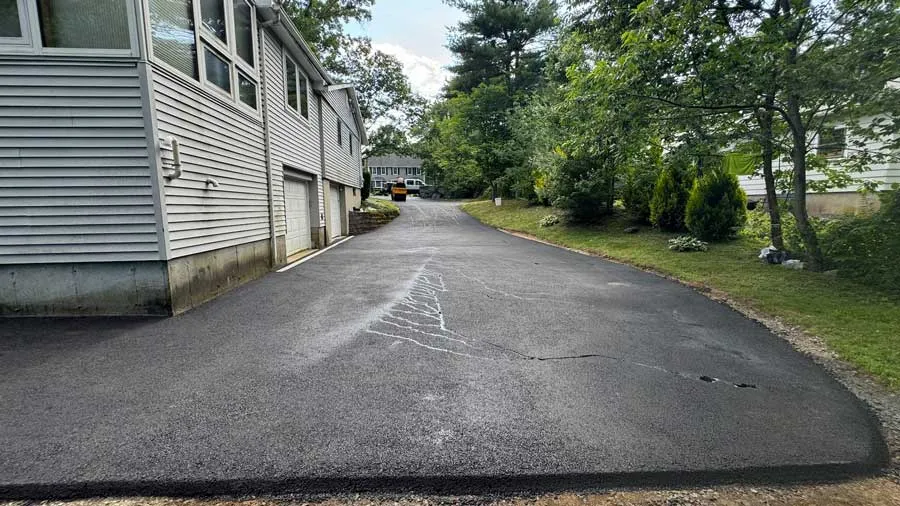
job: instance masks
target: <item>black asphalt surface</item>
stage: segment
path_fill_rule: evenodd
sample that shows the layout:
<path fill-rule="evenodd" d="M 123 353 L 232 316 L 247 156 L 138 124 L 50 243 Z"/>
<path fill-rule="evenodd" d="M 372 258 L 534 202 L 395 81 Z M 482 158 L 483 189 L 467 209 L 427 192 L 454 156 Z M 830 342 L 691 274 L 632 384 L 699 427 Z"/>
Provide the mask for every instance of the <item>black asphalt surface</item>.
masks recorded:
<path fill-rule="evenodd" d="M 9 498 L 119 494 L 209 494 L 345 492 L 350 490 L 452 492 L 538 491 L 689 482 L 824 479 L 873 470 L 887 457 L 874 417 L 859 401 L 815 365 L 759 325 L 685 287 L 635 269 L 510 236 L 481 225 L 451 204 L 409 199 L 395 223 L 353 239 L 289 271 L 270 274 L 183 315 L 166 319 L 0 319 L 0 496 Z"/>

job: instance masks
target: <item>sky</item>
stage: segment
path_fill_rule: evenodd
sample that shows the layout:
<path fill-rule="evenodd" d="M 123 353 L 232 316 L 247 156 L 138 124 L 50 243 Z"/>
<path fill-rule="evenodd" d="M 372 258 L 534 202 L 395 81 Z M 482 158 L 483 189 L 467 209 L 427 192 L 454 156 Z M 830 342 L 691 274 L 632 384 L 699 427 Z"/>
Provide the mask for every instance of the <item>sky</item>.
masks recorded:
<path fill-rule="evenodd" d="M 448 29 L 462 19 L 462 13 L 456 9 L 443 4 L 441 0 L 376 0 L 372 13 L 372 20 L 363 24 L 352 23 L 346 27 L 352 35 L 367 36 L 372 40 L 374 47 L 397 58 L 401 62 L 414 90 L 428 98 L 435 98 L 450 74 L 445 68 L 452 63 L 452 55 L 445 47 Z"/>

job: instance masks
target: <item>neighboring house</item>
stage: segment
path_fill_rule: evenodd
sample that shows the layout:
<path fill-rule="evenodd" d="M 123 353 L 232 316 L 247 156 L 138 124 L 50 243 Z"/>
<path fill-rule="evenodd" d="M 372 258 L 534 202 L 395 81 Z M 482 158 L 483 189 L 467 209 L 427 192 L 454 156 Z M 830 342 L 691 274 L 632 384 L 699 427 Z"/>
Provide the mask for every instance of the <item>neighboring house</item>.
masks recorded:
<path fill-rule="evenodd" d="M 173 314 L 189 309 L 266 272 L 306 249 L 322 247 L 348 230 L 348 209 L 358 206 L 362 181 L 360 147 L 366 139 L 354 88 L 334 82 L 273 0 L 0 0 L 0 281 L 0 314 L 43 315 L 66 314 Z"/>
<path fill-rule="evenodd" d="M 386 183 L 395 182 L 398 178 L 425 181 L 422 169 L 422 160 L 418 158 L 398 155 L 384 155 L 386 156 L 369 157 L 367 161 L 368 170 L 371 172 L 372 189 L 383 189 Z"/>
<path fill-rule="evenodd" d="M 858 184 L 850 187 L 839 189 L 831 189 L 823 193 L 809 192 L 807 196 L 807 208 L 812 215 L 830 215 L 875 208 L 879 204 L 876 195 L 858 193 Z M 826 158 L 830 165 L 839 166 L 842 161 L 853 154 L 853 139 L 848 137 L 849 132 L 844 126 L 838 125 L 831 128 L 823 129 L 820 135 L 813 139 L 812 145 L 815 153 Z M 878 190 L 889 190 L 894 183 L 900 183 L 900 153 L 895 160 L 871 165 L 867 171 L 859 174 L 852 174 L 854 178 L 878 183 Z M 750 200 L 761 200 L 765 198 L 765 185 L 762 175 L 739 175 L 739 182 Z M 777 159 L 773 161 L 774 171 L 790 171 L 792 165 L 788 159 Z M 811 171 L 806 178 L 810 181 L 819 181 L 826 178 L 822 173 Z M 878 149 L 881 145 L 875 145 L 869 142 L 868 149 Z"/>

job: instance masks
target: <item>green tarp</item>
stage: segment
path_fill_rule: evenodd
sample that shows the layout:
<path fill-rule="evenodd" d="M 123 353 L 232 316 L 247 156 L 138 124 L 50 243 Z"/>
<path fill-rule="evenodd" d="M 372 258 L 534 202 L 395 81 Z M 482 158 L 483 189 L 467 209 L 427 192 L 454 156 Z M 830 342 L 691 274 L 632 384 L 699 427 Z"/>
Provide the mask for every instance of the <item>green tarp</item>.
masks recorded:
<path fill-rule="evenodd" d="M 724 155 L 723 160 L 723 168 L 729 173 L 736 175 L 752 175 L 757 169 L 761 163 L 761 156 L 757 154 L 734 152 Z"/>

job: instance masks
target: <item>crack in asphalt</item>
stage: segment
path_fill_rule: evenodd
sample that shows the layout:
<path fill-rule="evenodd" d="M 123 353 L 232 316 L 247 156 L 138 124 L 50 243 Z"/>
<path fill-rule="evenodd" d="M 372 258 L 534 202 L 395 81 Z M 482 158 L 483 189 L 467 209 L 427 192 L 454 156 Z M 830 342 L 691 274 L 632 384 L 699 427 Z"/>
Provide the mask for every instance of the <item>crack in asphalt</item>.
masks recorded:
<path fill-rule="evenodd" d="M 448 327 L 438 294 L 449 292 L 442 272 L 428 268 L 433 259 L 428 259 L 406 293 L 392 305 L 389 309 L 366 328 L 367 333 L 402 341 L 430 350 L 468 358 L 484 360 L 521 360 L 541 362 L 567 361 L 591 359 L 608 360 L 655 371 L 691 381 L 699 380 L 711 384 L 720 383 L 733 385 L 738 388 L 758 389 L 757 385 L 749 383 L 725 381 L 705 375 L 690 374 L 607 354 L 595 353 L 555 356 L 542 356 L 530 354 L 480 338 L 475 338 L 458 333 Z M 479 279 L 460 272 L 462 277 L 477 282 L 488 291 L 521 300 L 542 300 L 528 298 L 497 289 Z"/>

